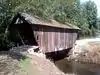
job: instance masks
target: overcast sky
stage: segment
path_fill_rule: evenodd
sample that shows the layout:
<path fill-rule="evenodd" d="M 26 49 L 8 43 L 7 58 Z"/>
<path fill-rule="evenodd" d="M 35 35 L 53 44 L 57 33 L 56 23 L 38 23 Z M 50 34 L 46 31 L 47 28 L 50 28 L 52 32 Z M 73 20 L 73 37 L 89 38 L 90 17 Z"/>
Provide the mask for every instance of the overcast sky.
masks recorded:
<path fill-rule="evenodd" d="M 98 15 L 100 18 L 100 0 L 92 0 L 90 1 L 94 1 L 96 3 L 98 11 Z M 89 1 L 89 0 L 81 0 L 81 2 L 84 2 Z"/>

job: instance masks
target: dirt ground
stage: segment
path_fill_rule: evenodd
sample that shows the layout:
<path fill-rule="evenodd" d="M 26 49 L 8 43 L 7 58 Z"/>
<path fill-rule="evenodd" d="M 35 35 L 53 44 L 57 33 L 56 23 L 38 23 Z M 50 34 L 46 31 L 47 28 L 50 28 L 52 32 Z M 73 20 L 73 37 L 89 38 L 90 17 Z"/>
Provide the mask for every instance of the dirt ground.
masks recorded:
<path fill-rule="evenodd" d="M 0 75 L 66 75 L 58 69 L 54 64 L 54 63 L 47 59 L 40 57 L 32 55 L 28 55 L 28 57 L 27 57 L 20 53 L 17 53 L 12 51 L 9 51 L 5 52 L 0 52 Z"/>
<path fill-rule="evenodd" d="M 10 52 L 0 52 L 0 75 L 16 75 L 17 72 L 20 68 L 17 66 L 18 62 L 20 59 L 18 55 Z"/>

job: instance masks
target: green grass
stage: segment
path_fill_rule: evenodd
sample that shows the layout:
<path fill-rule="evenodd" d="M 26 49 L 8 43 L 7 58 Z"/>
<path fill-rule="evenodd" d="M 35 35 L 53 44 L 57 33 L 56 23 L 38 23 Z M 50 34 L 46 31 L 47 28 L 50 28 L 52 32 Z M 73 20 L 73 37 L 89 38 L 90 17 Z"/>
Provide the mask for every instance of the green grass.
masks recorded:
<path fill-rule="evenodd" d="M 41 75 L 41 74 L 36 64 L 34 62 L 32 65 L 31 60 L 32 59 L 27 58 L 26 59 L 22 59 L 20 60 L 18 65 L 21 69 L 22 70 L 20 71 L 25 73 L 20 73 L 19 75 L 23 74 L 24 75 Z"/>

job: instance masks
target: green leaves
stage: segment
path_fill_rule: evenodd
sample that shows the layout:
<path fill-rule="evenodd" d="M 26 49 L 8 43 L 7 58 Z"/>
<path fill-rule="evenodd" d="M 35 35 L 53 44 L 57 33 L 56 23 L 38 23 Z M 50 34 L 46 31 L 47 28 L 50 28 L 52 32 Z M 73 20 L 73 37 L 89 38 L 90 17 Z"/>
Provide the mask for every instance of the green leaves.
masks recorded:
<path fill-rule="evenodd" d="M 84 9 L 86 16 L 87 21 L 88 21 L 89 26 L 90 30 L 92 27 L 96 28 L 97 15 L 97 8 L 95 3 L 91 1 L 86 1 L 88 2 L 84 3 Z"/>
<path fill-rule="evenodd" d="M 86 20 L 83 22 L 87 24 L 84 24 L 84 26 L 87 25 L 86 27 L 88 28 L 89 32 L 89 36 L 95 36 L 96 32 L 97 24 L 96 25 L 97 21 L 97 9 L 96 5 L 92 0 L 91 2 L 90 0 L 82 4 L 82 8 L 83 18 Z"/>
<path fill-rule="evenodd" d="M 3 46 L 5 46 L 5 44 L 8 46 L 8 42 L 10 42 L 9 38 L 8 40 L 9 30 L 6 29 L 8 28 L 10 23 L 11 23 L 12 17 L 18 12 L 24 12 L 28 13 L 32 15 L 41 17 L 43 19 L 54 19 L 60 22 L 64 23 L 68 22 L 81 28 L 82 32 L 81 30 L 81 35 L 84 36 L 93 36 L 95 34 L 97 26 L 100 28 L 99 26 L 100 22 L 99 24 L 99 19 L 97 19 L 97 8 L 95 3 L 91 1 L 90 0 L 82 4 L 81 5 L 80 0 L 1 0 L 0 3 L 0 40 L 2 40 L 2 44 L 1 42 L 0 47 Z M 7 41 L 7 43 L 5 43 L 3 42 Z M 4 38 L 5 37 L 7 38 Z"/>

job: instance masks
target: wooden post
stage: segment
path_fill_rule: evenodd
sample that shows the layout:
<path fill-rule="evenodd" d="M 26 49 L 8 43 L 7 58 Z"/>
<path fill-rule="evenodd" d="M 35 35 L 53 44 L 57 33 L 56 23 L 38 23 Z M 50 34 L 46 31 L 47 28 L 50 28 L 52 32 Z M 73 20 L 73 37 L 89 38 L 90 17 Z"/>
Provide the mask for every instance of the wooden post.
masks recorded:
<path fill-rule="evenodd" d="M 25 44 L 18 30 L 17 31 L 19 38 L 20 36 L 21 41 L 23 44 L 24 46 Z"/>

